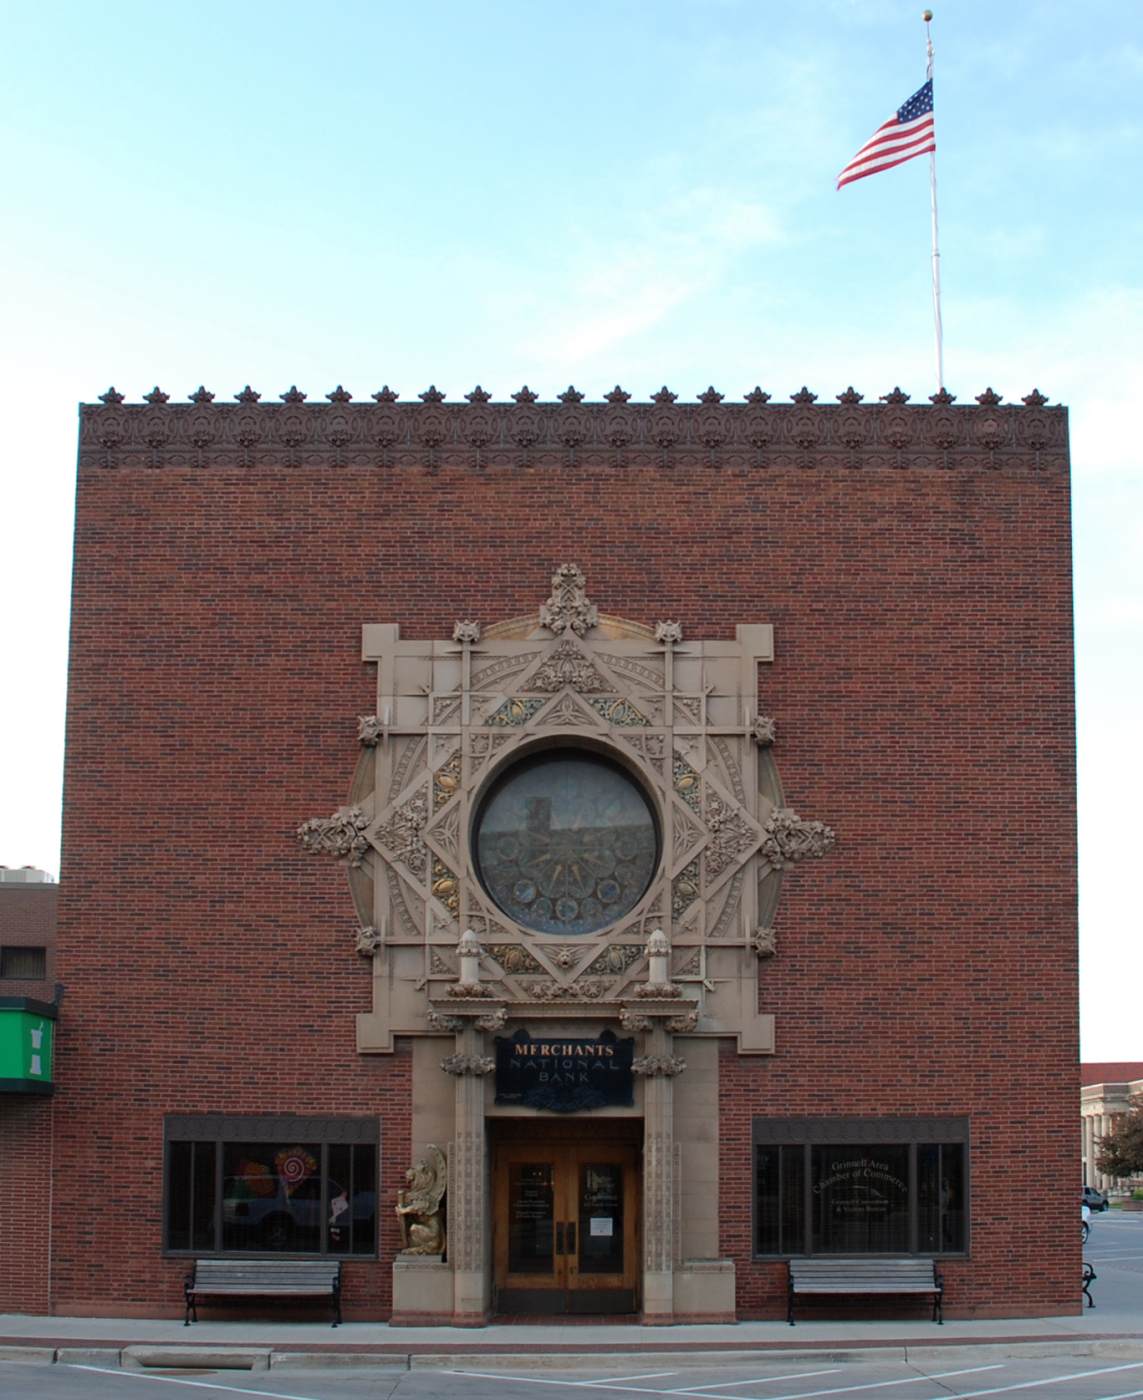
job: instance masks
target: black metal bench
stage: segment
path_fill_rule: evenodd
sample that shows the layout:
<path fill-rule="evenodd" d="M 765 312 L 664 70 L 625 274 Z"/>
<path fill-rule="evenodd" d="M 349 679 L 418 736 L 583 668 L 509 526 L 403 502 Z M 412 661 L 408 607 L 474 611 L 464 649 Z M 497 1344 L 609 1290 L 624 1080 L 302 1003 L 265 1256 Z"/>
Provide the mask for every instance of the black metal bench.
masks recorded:
<path fill-rule="evenodd" d="M 1091 1263 L 1087 1261 L 1083 1261 L 1082 1286 L 1082 1291 L 1087 1299 L 1087 1305 L 1089 1308 L 1094 1307 L 1094 1301 L 1090 1291 L 1090 1286 L 1098 1277 Z"/>
<path fill-rule="evenodd" d="M 794 1326 L 795 1295 L 884 1295 L 913 1294 L 932 1295 L 933 1320 L 943 1325 L 943 1281 L 934 1261 L 929 1258 L 886 1258 L 869 1256 L 862 1258 L 829 1258 L 791 1259 L 788 1264 L 788 1323 Z"/>
<path fill-rule="evenodd" d="M 198 1259 L 185 1279 L 186 1327 L 193 1320 L 197 1322 L 197 1302 L 202 1297 L 251 1297 L 262 1296 L 280 1298 L 328 1296 L 331 1300 L 335 1328 L 341 1321 L 341 1261 L 274 1259 Z"/>

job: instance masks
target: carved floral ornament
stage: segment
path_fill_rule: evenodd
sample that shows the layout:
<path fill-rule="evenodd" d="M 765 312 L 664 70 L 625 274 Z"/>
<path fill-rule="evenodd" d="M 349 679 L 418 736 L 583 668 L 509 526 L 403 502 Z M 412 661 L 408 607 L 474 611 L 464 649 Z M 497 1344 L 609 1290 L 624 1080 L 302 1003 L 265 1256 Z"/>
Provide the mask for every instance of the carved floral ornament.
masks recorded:
<path fill-rule="evenodd" d="M 652 464 L 705 468 L 716 462 L 745 469 L 820 466 L 891 468 L 906 466 L 1063 470 L 1066 464 L 1066 413 L 1036 389 L 1008 404 L 990 387 L 966 403 L 944 389 L 916 403 L 900 387 L 867 400 L 851 386 L 828 402 L 804 387 L 780 403 L 759 387 L 733 401 L 711 386 L 687 403 L 665 387 L 640 404 L 618 386 L 594 403 L 572 387 L 545 405 L 527 385 L 500 402 L 479 386 L 455 402 L 435 386 L 406 398 L 386 386 L 361 400 L 342 387 L 311 397 L 295 386 L 269 397 L 248 385 L 228 398 L 201 386 L 179 403 L 157 385 L 131 404 L 114 387 L 81 409 L 80 468 L 244 468 L 450 466 L 481 469 L 526 464 L 559 470 L 591 453 L 606 467 L 641 458 Z"/>
<path fill-rule="evenodd" d="M 484 627 L 462 619 L 447 640 L 404 642 L 390 623 L 366 626 L 363 655 L 379 663 L 375 713 L 357 717 L 354 802 L 298 826 L 301 848 L 345 863 L 358 916 L 354 949 L 373 966 L 373 1009 L 358 1036 L 390 1048 L 393 1036 L 496 1030 L 519 1015 L 619 1020 L 629 1031 L 659 1026 L 674 1034 L 736 1034 L 762 1049 L 768 1033 L 755 1012 L 758 959 L 775 955 L 771 917 L 786 869 L 829 852 L 836 838 L 825 822 L 804 819 L 785 804 L 775 765 L 778 726 L 758 709 L 756 676 L 773 655 L 772 628 L 744 623 L 733 641 L 686 640 L 678 621 L 626 622 L 600 611 L 581 567 L 570 561 L 553 570 L 548 595 L 530 615 Z M 461 1057 L 448 1073 L 483 1073 Z M 485 812 L 501 813 L 483 845 Z M 494 809 L 489 795 L 520 793 Z M 544 767 L 554 753 L 562 768 Z"/>

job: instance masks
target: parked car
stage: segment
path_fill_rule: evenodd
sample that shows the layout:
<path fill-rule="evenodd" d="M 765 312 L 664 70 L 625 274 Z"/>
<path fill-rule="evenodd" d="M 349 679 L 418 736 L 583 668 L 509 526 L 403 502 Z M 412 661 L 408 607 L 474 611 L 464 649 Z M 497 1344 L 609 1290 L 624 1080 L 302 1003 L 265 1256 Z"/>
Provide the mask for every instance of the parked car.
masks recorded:
<path fill-rule="evenodd" d="M 1108 1210 L 1109 1204 L 1106 1194 L 1095 1188 L 1085 1185 L 1083 1187 L 1082 1204 L 1087 1206 L 1093 1213 Z"/>
<path fill-rule="evenodd" d="M 229 1248 L 260 1247 L 272 1250 L 290 1249 L 301 1251 L 318 1248 L 322 1218 L 323 1181 L 316 1176 L 303 1181 L 288 1193 L 279 1177 L 231 1177 L 224 1179 L 223 1220 Z M 372 1224 L 376 1206 L 375 1192 L 366 1191 L 357 1192 L 351 1204 L 343 1187 L 332 1179 L 327 1179 L 324 1188 L 328 1225 L 332 1245 L 352 1219 L 354 1225 Z"/>

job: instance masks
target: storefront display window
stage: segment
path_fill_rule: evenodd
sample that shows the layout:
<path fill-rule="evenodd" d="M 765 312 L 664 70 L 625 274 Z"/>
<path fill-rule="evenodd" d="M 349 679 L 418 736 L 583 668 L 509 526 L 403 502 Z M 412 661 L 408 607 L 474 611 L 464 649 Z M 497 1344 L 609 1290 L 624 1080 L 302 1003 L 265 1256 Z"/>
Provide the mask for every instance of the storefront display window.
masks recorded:
<path fill-rule="evenodd" d="M 760 1254 L 851 1254 L 960 1253 L 966 1249 L 966 1187 L 967 1123 L 963 1120 L 916 1120 L 837 1120 L 837 1142 L 805 1140 L 828 1136 L 832 1120 L 791 1120 L 785 1133 L 781 1122 L 762 1119 L 755 1124 L 755 1253 Z M 923 1132 L 942 1126 L 954 1141 L 924 1141 Z M 804 1140 L 774 1141 L 797 1134 Z"/>
<path fill-rule="evenodd" d="M 372 1255 L 376 1250 L 377 1160 L 376 1127 L 368 1120 L 297 1120 L 296 1125 L 311 1128 L 309 1137 L 289 1135 L 290 1120 L 235 1119 L 230 1123 L 220 1116 L 200 1120 L 202 1129 L 214 1129 L 214 1136 L 193 1137 L 194 1119 L 168 1120 L 166 1159 L 166 1247 L 172 1251 L 239 1253 L 341 1254 Z M 343 1140 L 365 1137 L 371 1129 L 374 1141 Z M 243 1128 L 264 1129 L 239 1137 Z"/>

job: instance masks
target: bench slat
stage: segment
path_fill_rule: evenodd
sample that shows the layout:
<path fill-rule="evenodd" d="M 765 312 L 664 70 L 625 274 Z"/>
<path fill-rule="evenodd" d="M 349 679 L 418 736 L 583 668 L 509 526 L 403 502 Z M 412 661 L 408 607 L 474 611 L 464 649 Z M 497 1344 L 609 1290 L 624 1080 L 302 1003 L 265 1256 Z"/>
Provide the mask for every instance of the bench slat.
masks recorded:
<path fill-rule="evenodd" d="M 264 1296 L 273 1298 L 329 1296 L 333 1302 L 336 1326 L 340 1316 L 341 1261 L 273 1259 L 203 1259 L 194 1261 L 185 1284 L 188 1326 L 197 1299 L 215 1296 L 238 1297 Z"/>
<path fill-rule="evenodd" d="M 930 1258 L 864 1258 L 792 1259 L 788 1261 L 788 1322 L 794 1324 L 794 1299 L 796 1294 L 829 1295 L 874 1295 L 885 1296 L 909 1294 L 933 1295 L 934 1320 L 942 1321 L 943 1285 L 934 1260 Z"/>

